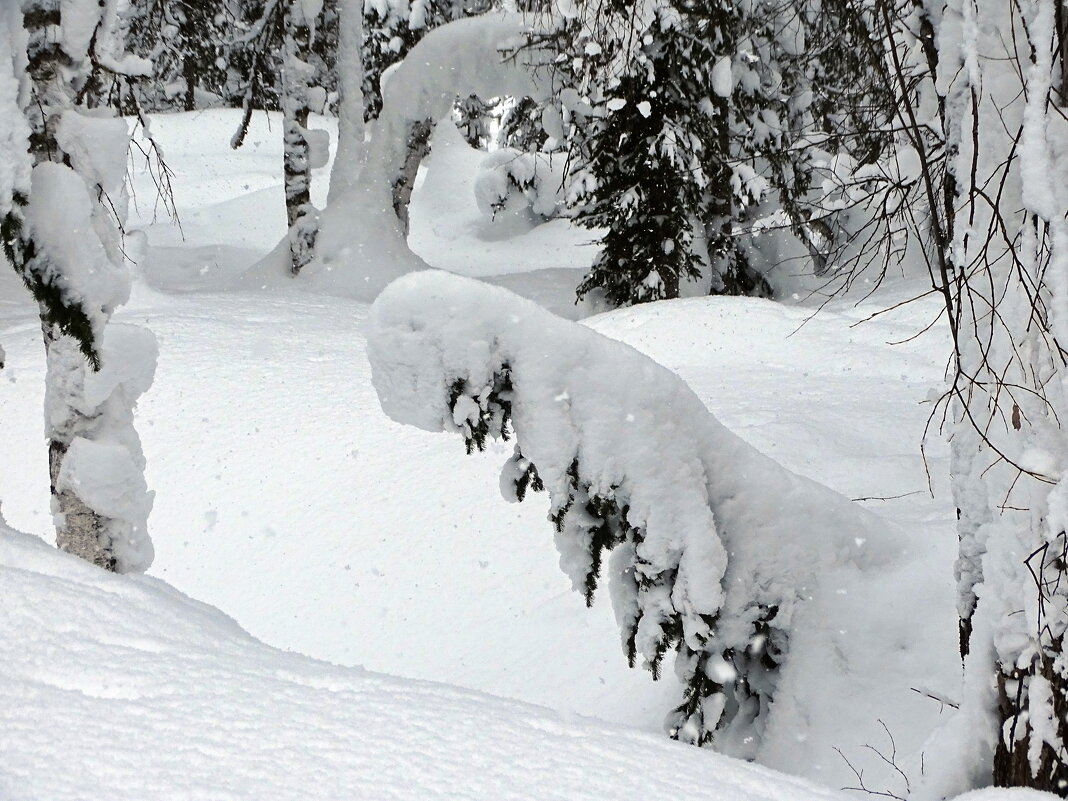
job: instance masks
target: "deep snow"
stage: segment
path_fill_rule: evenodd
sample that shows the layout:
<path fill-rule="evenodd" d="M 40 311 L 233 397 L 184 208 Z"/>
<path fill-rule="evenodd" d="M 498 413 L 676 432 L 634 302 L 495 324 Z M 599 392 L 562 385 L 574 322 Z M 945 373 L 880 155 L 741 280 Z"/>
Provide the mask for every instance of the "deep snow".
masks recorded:
<path fill-rule="evenodd" d="M 466 457 L 459 441 L 399 427 L 383 416 L 371 386 L 363 336 L 365 304 L 284 289 L 226 291 L 282 237 L 280 127 L 258 116 L 245 151 L 228 150 L 235 113 L 215 111 L 156 118 L 153 126 L 173 169 L 184 236 L 162 218 L 153 223 L 150 184 L 142 173 L 134 176 L 147 243 L 131 299 L 117 319 L 148 325 L 161 343 L 157 378 L 137 414 L 156 503 L 149 523 L 157 554 L 150 574 L 223 611 L 265 643 L 336 663 L 457 685 L 648 731 L 612 734 L 673 755 L 684 750 L 663 742 L 660 723 L 678 688 L 626 668 L 607 601 L 588 612 L 559 569 L 541 498 L 509 506 L 498 493 L 498 472 L 512 445 L 494 444 L 485 455 Z M 922 743 L 940 718 L 940 704 L 909 688 L 952 696 L 957 684 L 952 569 L 956 543 L 943 444 L 935 434 L 926 453 L 937 496 L 930 498 L 919 447 L 929 407 L 921 404 L 941 379 L 947 347 L 941 328 L 896 346 L 928 324 L 938 307 L 924 300 L 856 327 L 855 323 L 909 295 L 907 280 L 859 304 L 837 300 L 813 318 L 813 302 L 777 303 L 738 299 L 692 299 L 603 314 L 586 324 L 647 354 L 681 375 L 728 428 L 787 467 L 853 498 L 891 498 L 862 501 L 909 532 L 901 543 L 912 569 L 889 579 L 878 635 L 898 644 L 905 674 L 872 673 L 895 688 L 889 699 L 829 698 L 819 740 L 798 751 L 823 757 L 778 764 L 840 788 L 854 780 L 833 746 L 866 769 L 871 786 L 900 792 L 899 780 L 863 745 L 889 746 L 879 720 L 892 732 L 905 772 L 919 774 Z M 471 184 L 480 157 L 445 134 L 414 199 L 412 245 L 428 262 L 463 274 L 485 276 L 572 317 L 589 312 L 571 302 L 571 288 L 592 255 L 587 234 L 555 221 L 509 239 L 479 215 Z M 37 322 L 14 276 L 0 272 L 0 334 L 9 362 L 0 379 L 0 501 L 11 525 L 51 540 L 46 461 L 41 430 L 43 367 Z M 145 626 L 159 603 L 191 638 L 189 601 L 161 602 L 158 594 L 174 593 L 148 578 L 125 585 L 73 569 L 65 558 L 19 542 L 6 572 L 57 596 L 25 611 L 54 639 L 16 641 L 28 660 L 68 659 L 66 641 L 74 628 L 58 599 L 76 597 L 73 586 L 106 586 L 108 613 L 119 617 L 131 595 L 145 594 L 128 626 Z M 212 638 L 194 639 L 182 658 L 127 665 L 107 634 L 94 628 L 82 652 L 94 654 L 93 670 L 175 671 L 223 649 L 211 670 L 246 677 L 249 664 Z M 226 624 L 223 638 L 266 673 L 276 669 L 328 674 L 349 688 L 357 675 L 252 645 Z M 39 685 L 31 670 L 19 707 L 62 716 L 63 697 L 87 703 L 69 725 L 89 725 L 104 707 L 86 694 Z M 254 772 L 259 756 L 244 763 L 224 735 L 285 716 L 285 707 L 242 717 L 202 742 L 197 770 L 230 761 Z M 345 751 L 338 741 L 372 725 L 368 717 L 316 728 L 316 753 Z M 181 709 L 127 699 L 132 714 L 149 715 L 164 729 L 192 725 Z M 223 695 L 206 696 L 200 714 L 225 695 L 255 700 L 276 685 L 226 679 Z M 146 751 L 119 762 L 165 784 L 165 765 Z M 295 702 L 305 721 L 343 713 L 321 699 Z M 720 776 L 722 759 L 694 750 L 676 758 Z M 305 782 L 327 781 L 327 767 L 293 767 Z M 30 579 L 36 569 L 80 576 L 77 581 Z M 558 751 L 568 731 L 530 750 Z M 325 199 L 325 170 L 312 187 L 316 203 Z M 302 678 L 281 692 L 313 695 Z M 53 780 L 31 764 L 38 756 L 27 755 L 20 769 Z M 386 721 L 377 742 L 406 728 Z M 470 708 L 504 704 L 478 697 Z M 167 640 L 182 651 L 182 633 Z M 485 784 L 485 798 L 504 786 Z"/>
<path fill-rule="evenodd" d="M 400 680 L 334 666 L 270 648 L 249 637 L 232 620 L 153 578 L 113 576 L 56 551 L 35 538 L 13 532 L 0 523 L 0 606 L 5 612 L 0 658 L 5 676 L 0 689 L 0 796 L 7 801 L 121 799 L 352 799 L 421 801 L 455 799 L 574 801 L 684 797 L 697 785 L 715 789 L 708 797 L 745 801 L 828 801 L 838 794 L 770 770 L 682 746 L 655 735 L 567 717 L 554 712 L 436 684 Z"/>

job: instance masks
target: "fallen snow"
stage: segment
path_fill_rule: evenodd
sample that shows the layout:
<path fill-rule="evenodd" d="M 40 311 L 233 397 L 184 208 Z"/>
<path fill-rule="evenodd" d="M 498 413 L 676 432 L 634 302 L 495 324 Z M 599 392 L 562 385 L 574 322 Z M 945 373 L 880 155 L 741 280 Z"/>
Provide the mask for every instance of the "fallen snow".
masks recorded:
<path fill-rule="evenodd" d="M 174 798 L 195 799 L 347 799 L 432 801 L 436 799 L 611 801 L 687 796 L 697 787 L 710 797 L 744 801 L 828 801 L 840 795 L 795 778 L 644 734 L 437 684 L 392 679 L 355 668 L 342 668 L 271 648 L 252 639 L 229 618 L 152 578 L 116 577 L 56 551 L 36 538 L 14 532 L 0 522 L 0 605 L 5 611 L 0 657 L 5 673 L 0 689 L 0 795 L 7 801 Z"/>

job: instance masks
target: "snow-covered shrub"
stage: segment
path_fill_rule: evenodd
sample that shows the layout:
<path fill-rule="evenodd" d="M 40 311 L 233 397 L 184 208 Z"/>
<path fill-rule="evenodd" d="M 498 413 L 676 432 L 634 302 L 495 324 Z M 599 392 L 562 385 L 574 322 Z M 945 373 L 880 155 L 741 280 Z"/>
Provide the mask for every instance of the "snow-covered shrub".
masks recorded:
<path fill-rule="evenodd" d="M 530 490 L 546 489 L 562 568 L 589 603 L 605 572 L 629 663 L 642 662 L 657 678 L 667 651 L 676 650 L 675 671 L 685 687 L 684 697 L 666 721 L 672 737 L 752 758 L 759 747 L 778 682 L 797 637 L 807 642 L 806 670 L 826 671 L 831 643 L 805 634 L 806 629 L 828 628 L 826 603 L 841 603 L 844 596 L 821 595 L 821 578 L 837 566 L 866 567 L 886 559 L 882 522 L 827 489 L 787 471 L 723 428 L 686 384 L 668 370 L 630 348 L 498 288 L 444 274 L 420 273 L 397 280 L 380 295 L 372 310 L 368 340 L 374 383 L 384 410 L 398 422 L 462 434 L 468 451 L 484 448 L 487 438 L 515 439 L 515 452 L 502 469 L 501 486 L 506 499 L 522 500 Z M 806 601 L 822 599 L 806 614 Z"/>
<path fill-rule="evenodd" d="M 481 212 L 492 220 L 501 214 L 524 214 L 528 212 L 543 219 L 555 216 L 558 207 L 563 179 L 562 168 L 553 168 L 563 162 L 562 156 L 556 159 L 556 166 L 550 154 L 519 151 L 511 148 L 501 148 L 489 154 L 482 162 L 474 184 L 476 201 Z"/>

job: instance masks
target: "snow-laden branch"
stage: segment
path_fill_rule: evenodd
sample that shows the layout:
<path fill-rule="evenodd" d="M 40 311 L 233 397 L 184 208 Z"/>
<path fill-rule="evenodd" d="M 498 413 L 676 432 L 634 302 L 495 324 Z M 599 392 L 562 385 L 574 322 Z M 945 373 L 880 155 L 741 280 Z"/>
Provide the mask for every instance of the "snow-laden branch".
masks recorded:
<path fill-rule="evenodd" d="M 629 662 L 639 659 L 656 675 L 666 651 L 676 649 L 675 671 L 686 687 L 684 700 L 667 720 L 673 737 L 751 757 L 755 755 L 787 654 L 804 625 L 827 626 L 827 603 L 844 604 L 843 597 L 821 592 L 821 579 L 834 568 L 863 569 L 885 563 L 892 553 L 884 522 L 828 489 L 789 472 L 725 429 L 681 379 L 632 348 L 562 319 L 503 290 L 454 276 L 425 272 L 400 279 L 383 292 L 372 309 L 368 339 L 374 383 L 384 410 L 395 420 L 428 430 L 460 432 L 470 450 L 483 447 L 487 437 L 516 439 L 516 452 L 504 467 L 501 483 L 506 498 L 521 500 L 529 489 L 547 489 L 562 568 L 589 600 L 599 583 L 604 552 L 613 551 L 607 574 L 613 605 Z M 804 659 L 805 670 L 826 670 L 825 654 Z M 825 641 L 816 646 L 810 636 L 806 649 L 834 650 Z M 815 608 L 806 614 L 804 606 L 815 598 Z"/>

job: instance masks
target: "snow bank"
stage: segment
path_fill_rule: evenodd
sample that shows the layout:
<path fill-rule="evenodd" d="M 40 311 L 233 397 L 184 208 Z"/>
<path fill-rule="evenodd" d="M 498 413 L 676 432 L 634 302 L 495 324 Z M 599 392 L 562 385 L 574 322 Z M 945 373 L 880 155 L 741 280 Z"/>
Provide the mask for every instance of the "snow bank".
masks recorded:
<path fill-rule="evenodd" d="M 0 686 L 0 791 L 4 801 L 173 798 L 196 799 L 352 799 L 418 801 L 441 799 L 620 801 L 701 794 L 738 801 L 829 801 L 843 796 L 789 776 L 619 728 L 560 716 L 539 708 L 429 683 L 399 680 L 320 662 L 267 647 L 245 634 L 231 619 L 152 578 L 114 576 L 9 529 L 0 521 L 0 659 L 6 677 Z"/>
<path fill-rule="evenodd" d="M 848 633 L 871 611 L 848 592 L 895 560 L 897 536 L 883 521 L 830 490 L 786 471 L 722 427 L 681 379 L 633 349 L 557 317 L 505 291 L 453 276 L 424 273 L 397 280 L 373 306 L 368 337 L 374 384 L 384 409 L 393 419 L 428 430 L 461 432 L 470 450 L 490 437 L 515 435 L 517 449 L 501 475 L 504 493 L 520 500 L 529 489 L 547 488 L 562 568 L 588 597 L 598 587 L 603 552 L 614 549 L 607 574 L 628 658 L 639 657 L 656 673 L 667 649 L 677 648 L 676 671 L 689 689 L 667 724 L 676 737 L 695 742 L 713 740 L 722 751 L 760 757 L 761 735 L 774 734 L 764 745 L 772 759 L 789 761 L 785 751 L 804 752 L 805 726 L 827 725 L 826 700 L 856 696 L 872 643 Z M 789 725 L 775 727 L 779 714 L 789 717 Z"/>

